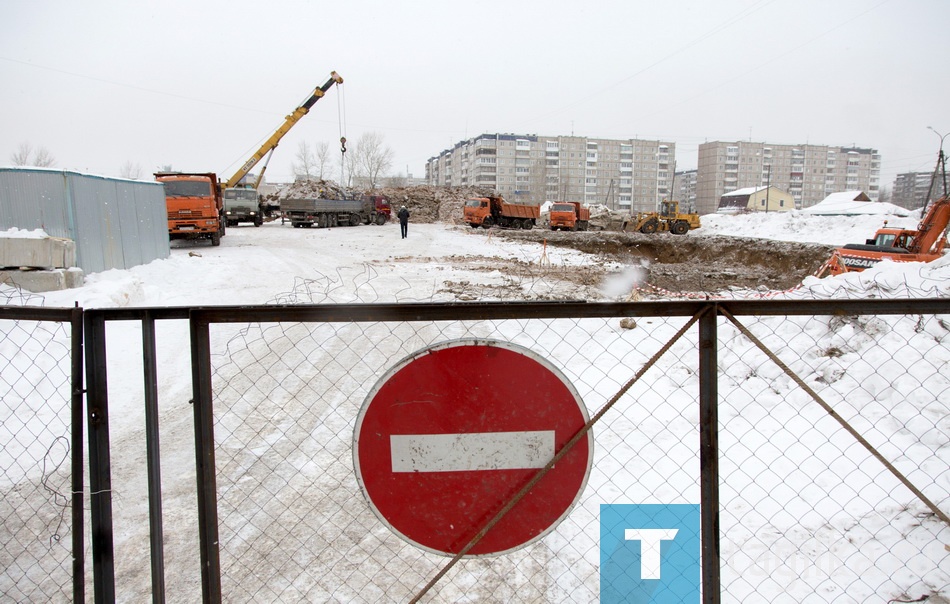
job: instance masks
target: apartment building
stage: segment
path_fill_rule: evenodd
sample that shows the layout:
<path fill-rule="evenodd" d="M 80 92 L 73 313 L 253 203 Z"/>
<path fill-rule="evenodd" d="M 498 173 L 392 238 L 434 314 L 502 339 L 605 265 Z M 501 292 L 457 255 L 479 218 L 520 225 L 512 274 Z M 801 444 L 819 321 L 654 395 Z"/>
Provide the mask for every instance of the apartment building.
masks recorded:
<path fill-rule="evenodd" d="M 675 179 L 673 185 L 673 199 L 680 201 L 681 209 L 686 208 L 694 210 L 696 206 L 696 182 L 698 170 L 688 170 L 675 172 Z"/>
<path fill-rule="evenodd" d="M 878 199 L 881 158 L 876 149 L 814 145 L 785 145 L 739 141 L 733 142 L 714 141 L 701 144 L 698 151 L 696 193 L 696 209 L 701 214 L 715 212 L 720 198 L 725 193 L 747 187 L 774 186 L 791 194 L 798 209 L 815 205 L 831 193 L 849 190 L 862 190 L 874 201 Z"/>
<path fill-rule="evenodd" d="M 943 193 L 943 186 L 942 177 L 938 175 L 935 183 L 933 172 L 910 172 L 898 174 L 895 179 L 891 203 L 910 210 L 916 210 L 922 208 L 927 200 L 929 191 L 931 199 L 939 198 Z M 933 191 L 931 193 L 931 185 L 934 181 Z"/>
<path fill-rule="evenodd" d="M 550 200 L 579 201 L 590 204 L 604 204 L 613 210 L 626 212 L 653 211 L 670 193 L 675 162 L 675 143 L 630 139 L 621 140 L 567 136 L 549 136 L 506 134 L 484 134 L 477 137 L 462 141 L 428 160 L 426 167 L 426 181 L 428 185 L 453 187 L 477 186 L 493 189 L 512 202 L 538 204 Z"/>

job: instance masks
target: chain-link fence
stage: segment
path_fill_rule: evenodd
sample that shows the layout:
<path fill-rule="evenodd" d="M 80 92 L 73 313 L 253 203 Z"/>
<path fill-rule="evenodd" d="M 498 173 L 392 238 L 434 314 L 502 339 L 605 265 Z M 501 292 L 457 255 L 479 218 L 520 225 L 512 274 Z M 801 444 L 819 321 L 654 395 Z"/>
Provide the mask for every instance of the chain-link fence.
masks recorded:
<path fill-rule="evenodd" d="M 483 320 L 426 320 L 411 321 L 265 322 L 247 325 L 212 362 L 222 595 L 226 601 L 392 602 L 409 600 L 487 602 L 594 602 L 603 596 L 601 525 L 603 506 L 627 504 L 699 504 L 701 496 L 699 329 L 685 316 L 526 318 Z M 772 311 L 736 318 L 723 309 L 717 335 L 721 599 L 728 602 L 873 602 L 944 593 L 950 588 L 950 527 L 945 516 L 950 496 L 950 392 L 947 318 L 933 314 L 864 315 L 845 301 L 835 314 L 769 316 Z M 373 510 L 359 484 L 353 453 L 357 418 L 381 375 L 423 348 L 458 339 L 512 342 L 552 362 L 576 389 L 595 418 L 592 468 L 585 489 L 567 518 L 543 539 L 501 556 L 454 559 L 413 546 Z M 478 370 L 473 367 L 470 386 L 492 388 Z"/>
<path fill-rule="evenodd" d="M 83 442 L 74 443 L 77 434 L 76 415 L 79 411 L 73 390 L 75 344 L 82 335 L 74 322 L 79 316 L 68 311 L 36 309 L 43 299 L 13 287 L 0 285 L 3 307 L 0 323 L 0 431 L 0 599 L 13 602 L 68 602 L 82 597 L 81 502 L 74 494 Z"/>
<path fill-rule="evenodd" d="M 145 504 L 144 435 L 139 416 L 112 418 L 124 424 L 114 448 L 109 518 L 92 501 L 92 517 L 115 534 L 115 592 L 122 601 L 143 601 L 158 590 L 154 574 L 164 573 L 161 598 L 170 602 L 194 602 L 202 590 L 229 602 L 333 601 L 610 602 L 617 590 L 605 579 L 604 518 L 613 505 L 698 505 L 717 486 L 715 550 L 703 549 L 703 569 L 712 568 L 721 586 L 712 602 L 886 602 L 949 594 L 950 530 L 946 517 L 950 495 L 950 401 L 947 302 L 908 299 L 889 306 L 852 299 L 812 306 L 801 292 L 759 302 L 720 300 L 616 304 L 436 304 L 348 305 L 374 299 L 370 273 L 359 288 L 340 288 L 341 300 L 330 282 L 301 281 L 293 293 L 276 302 L 293 306 L 191 310 L 193 360 L 209 377 L 210 389 L 196 383 L 194 394 L 162 382 L 161 492 L 149 497 L 164 504 L 165 533 L 148 545 L 152 511 Z M 550 363 L 585 403 L 592 433 L 590 470 L 570 510 L 553 529 L 503 554 L 460 557 L 419 547 L 368 498 L 353 451 L 361 413 L 389 372 L 428 348 L 458 342 L 506 342 Z M 38 510 L 59 500 L 42 489 L 28 508 L 5 491 L 3 519 L 5 568 L 0 592 L 14 600 L 67 600 L 68 587 L 38 591 L 56 575 L 69 584 L 68 555 L 57 557 L 49 544 L 69 512 Z M 4 449 L 4 481 L 32 473 L 59 493 L 70 492 L 62 473 L 34 471 L 58 441 L 54 437 L 37 457 Z M 19 331 L 31 322 L 21 318 L 3 334 L 4 359 L 22 359 L 21 347 L 62 348 L 63 336 Z M 475 366 L 453 378 L 481 390 L 497 386 Z M 87 311 L 87 317 L 128 320 L 150 311 Z M 158 340 L 181 342 L 183 321 L 170 321 Z M 465 492 L 453 491 L 430 505 L 435 508 L 469 501 Z M 112 544 L 98 552 L 94 534 L 93 564 L 112 565 Z M 14 540 L 19 525 L 44 526 L 27 534 L 30 548 Z M 187 373 L 187 357 L 179 345 L 171 355 L 178 369 Z M 18 438 L 29 433 L 20 410 L 11 425 Z M 160 319 L 183 319 L 190 311 L 155 310 Z M 204 456 L 201 441 L 213 424 L 212 456 Z M 109 362 L 129 374 L 134 354 Z M 47 373 L 67 360 L 35 361 Z M 536 382 L 526 378 L 519 391 L 530 397 Z M 476 530 L 492 524 L 491 514 L 478 519 Z M 711 417 L 703 400 L 718 402 Z M 154 560 L 164 547 L 163 566 Z"/>

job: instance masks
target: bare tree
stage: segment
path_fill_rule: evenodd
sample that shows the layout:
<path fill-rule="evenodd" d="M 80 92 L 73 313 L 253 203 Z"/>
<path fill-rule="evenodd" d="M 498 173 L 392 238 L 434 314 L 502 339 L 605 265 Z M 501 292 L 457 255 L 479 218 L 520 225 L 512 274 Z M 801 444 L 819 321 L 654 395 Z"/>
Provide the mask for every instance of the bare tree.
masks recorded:
<path fill-rule="evenodd" d="M 18 150 L 10 155 L 11 163 L 15 166 L 24 166 L 29 165 L 30 157 L 32 154 L 32 146 L 28 143 L 24 142 L 19 145 Z"/>
<path fill-rule="evenodd" d="M 885 185 L 880 187 L 878 197 L 878 202 L 886 202 L 888 203 L 892 202 L 892 191 Z"/>
<path fill-rule="evenodd" d="M 17 151 L 11 154 L 11 162 L 16 166 L 52 167 L 55 163 L 55 159 L 46 148 L 40 147 L 34 151 L 32 146 L 28 141 L 20 144 Z"/>
<path fill-rule="evenodd" d="M 135 180 L 140 179 L 143 171 L 141 166 L 139 164 L 135 164 L 128 160 L 120 169 L 119 175 L 123 178 Z"/>
<path fill-rule="evenodd" d="M 316 159 L 309 145 L 306 141 L 300 141 L 298 145 L 298 149 L 295 156 L 296 160 L 292 163 L 292 167 L 295 177 L 303 176 L 308 180 L 312 180 L 317 175 L 316 170 Z"/>
<path fill-rule="evenodd" d="M 354 177 L 365 179 L 371 188 L 375 188 L 380 184 L 380 180 L 383 174 L 390 169 L 394 153 L 391 148 L 384 144 L 382 135 L 375 132 L 366 132 L 360 136 L 352 153 L 352 171 L 355 172 Z"/>
<path fill-rule="evenodd" d="M 326 171 L 330 163 L 330 150 L 329 143 L 325 142 L 316 143 L 314 157 L 317 168 L 318 175 L 320 180 L 324 180 Z"/>

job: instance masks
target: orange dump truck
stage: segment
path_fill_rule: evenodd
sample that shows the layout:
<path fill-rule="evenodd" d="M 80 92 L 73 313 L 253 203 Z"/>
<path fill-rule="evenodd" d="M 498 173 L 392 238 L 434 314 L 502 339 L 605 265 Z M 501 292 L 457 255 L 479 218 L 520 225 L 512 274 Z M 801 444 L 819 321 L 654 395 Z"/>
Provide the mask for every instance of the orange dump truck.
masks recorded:
<path fill-rule="evenodd" d="M 164 184 L 168 219 L 169 240 L 180 239 L 209 239 L 213 246 L 218 246 L 225 233 L 225 218 L 223 210 L 223 198 L 216 174 L 212 173 L 183 173 L 161 172 L 155 174 L 156 180 Z"/>
<path fill-rule="evenodd" d="M 579 202 L 554 202 L 551 206 L 549 213 L 549 225 L 552 230 L 558 230 L 585 231 L 589 229 L 590 212 L 589 208 L 585 207 Z"/>
<path fill-rule="evenodd" d="M 514 204 L 508 203 L 500 196 L 473 198 L 467 200 L 463 209 L 464 221 L 473 228 L 489 228 L 495 225 L 508 228 L 532 229 L 540 217 L 540 205 Z"/>

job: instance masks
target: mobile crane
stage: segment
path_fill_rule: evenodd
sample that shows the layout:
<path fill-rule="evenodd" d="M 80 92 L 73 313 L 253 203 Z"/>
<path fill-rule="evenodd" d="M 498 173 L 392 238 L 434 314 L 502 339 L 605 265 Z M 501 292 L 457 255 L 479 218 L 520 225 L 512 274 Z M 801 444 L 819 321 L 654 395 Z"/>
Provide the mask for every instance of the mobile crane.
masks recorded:
<path fill-rule="evenodd" d="M 226 189 L 235 187 L 265 155 L 272 154 L 282 138 L 310 109 L 334 84 L 343 84 L 343 79 L 334 70 L 327 82 L 313 91 L 310 96 L 289 115 L 285 119 L 283 123 L 241 167 L 238 171 L 222 184 L 222 188 Z M 258 175 L 253 188 L 257 189 L 270 158 L 269 156 L 263 168 Z"/>
<path fill-rule="evenodd" d="M 228 225 L 235 225 L 241 222 L 250 222 L 259 227 L 263 222 L 264 209 L 257 198 L 256 192 L 262 180 L 271 156 L 281 140 L 287 133 L 334 84 L 342 84 L 343 78 L 333 70 L 329 79 L 321 86 L 315 89 L 285 120 L 281 125 L 243 165 L 226 181 L 221 183 L 223 194 L 225 217 Z M 253 186 L 241 188 L 237 186 L 266 154 L 267 158 L 257 176 Z"/>

